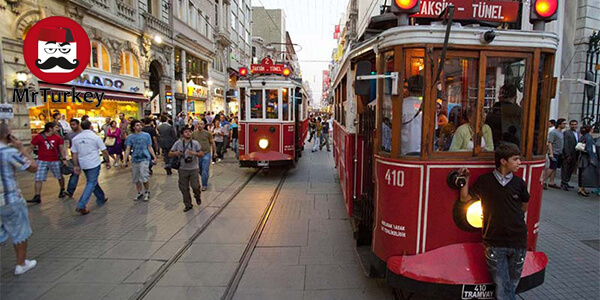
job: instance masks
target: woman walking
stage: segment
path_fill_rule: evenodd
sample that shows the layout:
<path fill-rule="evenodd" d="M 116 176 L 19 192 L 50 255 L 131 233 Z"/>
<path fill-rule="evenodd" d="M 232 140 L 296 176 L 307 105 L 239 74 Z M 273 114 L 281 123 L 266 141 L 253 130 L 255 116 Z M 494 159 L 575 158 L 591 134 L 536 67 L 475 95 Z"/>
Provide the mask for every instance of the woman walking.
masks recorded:
<path fill-rule="evenodd" d="M 579 171 L 578 174 L 579 187 L 578 194 L 583 197 L 590 197 L 585 188 L 591 188 L 596 189 L 600 186 L 599 171 L 599 162 L 598 155 L 594 139 L 591 135 L 593 128 L 591 125 L 583 125 L 580 131 L 581 135 L 580 142 L 585 143 L 585 149 L 580 152 L 578 164 Z"/>
<path fill-rule="evenodd" d="M 215 120 L 213 123 L 213 131 L 212 131 L 216 145 L 217 149 L 217 153 L 216 158 L 217 158 L 217 162 L 221 161 L 223 157 L 223 149 L 224 135 L 220 123 L 219 119 L 215 118 Z"/>
<path fill-rule="evenodd" d="M 121 129 L 117 125 L 117 121 L 111 121 L 108 129 L 107 130 L 105 142 L 110 157 L 113 159 L 115 167 L 118 167 L 123 158 L 122 154 L 123 150 L 122 146 L 123 142 L 121 138 Z"/>

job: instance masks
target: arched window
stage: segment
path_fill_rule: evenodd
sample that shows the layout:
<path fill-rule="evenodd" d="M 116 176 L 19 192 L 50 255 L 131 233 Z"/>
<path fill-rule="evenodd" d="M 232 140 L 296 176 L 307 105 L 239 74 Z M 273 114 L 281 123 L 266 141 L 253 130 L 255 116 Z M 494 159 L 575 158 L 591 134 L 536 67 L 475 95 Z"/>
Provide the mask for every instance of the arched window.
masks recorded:
<path fill-rule="evenodd" d="M 130 52 L 123 51 L 121 54 L 120 61 L 121 68 L 120 70 L 120 74 L 127 75 L 135 77 L 139 77 L 139 68 L 138 63 L 136 59 L 132 53 Z"/>
<path fill-rule="evenodd" d="M 101 43 L 96 41 L 92 41 L 92 45 L 90 62 L 88 63 L 88 67 L 99 69 L 107 72 L 111 72 L 111 63 L 109 54 L 107 48 Z"/>

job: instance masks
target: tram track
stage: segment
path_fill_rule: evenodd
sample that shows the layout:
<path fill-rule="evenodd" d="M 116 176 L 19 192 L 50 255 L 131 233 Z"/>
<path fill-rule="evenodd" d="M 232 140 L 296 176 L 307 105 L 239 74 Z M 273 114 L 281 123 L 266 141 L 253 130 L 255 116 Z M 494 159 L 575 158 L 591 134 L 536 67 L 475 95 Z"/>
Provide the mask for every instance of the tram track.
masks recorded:
<path fill-rule="evenodd" d="M 140 290 L 131 296 L 128 300 L 141 300 L 145 298 L 165 275 L 181 258 L 192 245 L 210 226 L 217 218 L 228 206 L 250 183 L 263 169 L 258 169 L 249 176 L 219 208 L 216 212 L 211 215 L 208 219 L 187 241 L 182 247 L 161 266 L 143 286 Z M 282 174 L 278 184 L 274 191 L 255 228 L 243 252 L 238 265 L 230 279 L 224 294 L 221 299 L 228 300 L 232 299 L 235 293 L 254 250 L 257 245 L 283 185 L 287 176 L 287 169 Z"/>

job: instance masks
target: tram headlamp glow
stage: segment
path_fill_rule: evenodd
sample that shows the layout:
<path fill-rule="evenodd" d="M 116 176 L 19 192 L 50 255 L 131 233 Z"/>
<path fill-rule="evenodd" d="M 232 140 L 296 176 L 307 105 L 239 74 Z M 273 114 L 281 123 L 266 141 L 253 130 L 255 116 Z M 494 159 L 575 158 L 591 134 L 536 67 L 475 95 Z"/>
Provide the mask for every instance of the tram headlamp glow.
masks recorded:
<path fill-rule="evenodd" d="M 470 225 L 475 228 L 482 228 L 483 219 L 481 201 L 477 200 L 479 201 L 472 202 L 468 207 L 466 213 L 466 219 L 469 225 Z"/>
<path fill-rule="evenodd" d="M 556 11 L 558 7 L 558 4 L 556 0 L 537 0 L 535 3 L 535 12 L 541 17 L 546 18 L 552 16 Z"/>
<path fill-rule="evenodd" d="M 264 150 L 269 146 L 269 141 L 267 139 L 263 138 L 261 138 L 260 140 L 259 138 L 258 145 L 259 147 Z"/>

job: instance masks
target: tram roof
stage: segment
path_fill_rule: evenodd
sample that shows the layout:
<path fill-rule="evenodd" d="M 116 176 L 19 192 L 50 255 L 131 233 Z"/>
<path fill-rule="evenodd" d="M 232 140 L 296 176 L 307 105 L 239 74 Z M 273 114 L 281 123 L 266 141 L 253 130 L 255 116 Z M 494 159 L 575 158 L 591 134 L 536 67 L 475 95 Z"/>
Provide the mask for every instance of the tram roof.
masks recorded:
<path fill-rule="evenodd" d="M 449 41 L 449 45 L 464 46 L 499 47 L 526 48 L 542 48 L 552 50 L 557 50 L 559 39 L 555 33 L 539 31 L 505 30 L 487 27 L 465 27 L 457 23 L 452 25 Z M 403 26 L 391 28 L 368 40 L 354 46 L 354 49 L 346 52 L 342 59 L 342 64 L 340 71 L 346 68 L 350 60 L 360 56 L 368 52 L 399 45 L 428 44 L 436 44 L 443 45 L 447 26 L 437 22 L 437 24 L 412 26 Z M 483 44 L 480 39 L 481 35 L 489 30 L 493 30 L 497 33 L 495 39 L 490 44 Z M 335 79 L 335 84 L 338 84 L 344 72 L 338 72 Z"/>

